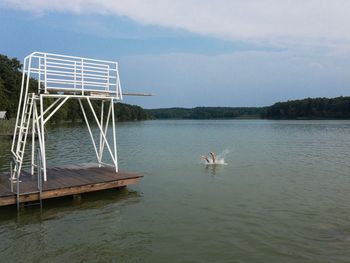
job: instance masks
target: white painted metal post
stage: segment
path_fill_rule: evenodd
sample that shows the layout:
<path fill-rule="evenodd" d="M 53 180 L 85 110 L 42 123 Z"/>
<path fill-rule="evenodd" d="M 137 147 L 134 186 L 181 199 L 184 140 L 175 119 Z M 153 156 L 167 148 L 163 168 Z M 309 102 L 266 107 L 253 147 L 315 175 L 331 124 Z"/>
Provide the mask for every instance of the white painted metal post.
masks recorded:
<path fill-rule="evenodd" d="M 43 146 L 42 141 L 41 130 L 39 122 L 40 117 L 39 119 L 37 105 L 36 103 L 32 106 L 34 106 L 35 118 L 35 123 L 34 121 L 38 135 L 39 147 L 41 152 L 42 152 Z"/>
<path fill-rule="evenodd" d="M 110 91 L 110 67 L 108 64 L 107 77 L 107 91 Z"/>
<path fill-rule="evenodd" d="M 42 61 L 41 63 L 42 58 L 40 56 L 39 60 L 38 65 L 39 70 L 38 68 L 38 95 L 40 92 L 41 78 L 41 65 Z"/>
<path fill-rule="evenodd" d="M 116 71 L 116 89 L 117 99 L 121 100 L 123 99 L 123 95 L 121 90 L 121 86 L 119 74 L 119 67 L 117 62 L 115 63 Z"/>
<path fill-rule="evenodd" d="M 113 135 L 114 152 L 115 161 L 114 159 L 115 168 L 115 171 L 118 172 L 118 164 L 117 153 L 116 136 L 115 121 L 114 104 L 114 100 L 115 99 L 111 98 L 111 102 L 110 102 L 112 106 L 112 121 L 113 133 L 112 137 Z"/>
<path fill-rule="evenodd" d="M 110 104 L 107 116 L 104 133 L 107 138 L 108 127 L 111 113 L 112 109 L 112 104 Z M 102 144 L 102 149 L 100 157 L 102 161 L 104 150 L 105 141 L 103 139 Z"/>
<path fill-rule="evenodd" d="M 74 82 L 73 86 L 75 90 L 77 88 L 76 83 L 77 79 L 76 74 L 77 76 L 77 63 L 78 62 L 74 61 Z"/>
<path fill-rule="evenodd" d="M 41 127 L 41 136 L 42 146 L 41 153 L 42 161 L 43 175 L 44 181 L 47 181 L 46 161 L 46 154 L 45 143 L 45 139 L 44 120 L 44 105 L 43 94 L 40 94 L 40 112 L 41 116 L 40 121 Z"/>
<path fill-rule="evenodd" d="M 35 107 L 36 102 L 34 98 L 35 96 L 34 94 L 32 100 L 33 105 L 32 114 L 32 141 L 31 164 L 31 175 L 34 175 L 35 155 Z"/>
<path fill-rule="evenodd" d="M 87 118 L 84 108 L 82 104 L 81 99 L 78 100 L 84 117 L 89 133 L 92 141 L 93 145 L 97 158 L 97 160 L 99 160 L 99 156 L 95 142 L 93 135 L 91 131 L 91 130 L 88 119 Z"/>
<path fill-rule="evenodd" d="M 101 167 L 102 155 L 102 150 L 103 152 L 102 146 L 103 144 L 102 139 L 103 141 L 102 131 L 100 131 L 100 137 L 99 144 L 100 142 L 99 153 L 99 167 Z M 104 124 L 104 100 L 102 100 L 101 105 L 101 126 L 103 130 Z M 108 125 L 107 122 L 106 125 Z"/>
<path fill-rule="evenodd" d="M 45 52 L 44 57 L 44 79 L 45 81 L 44 84 L 45 82 L 44 87 L 44 92 L 46 95 L 47 91 L 47 55 Z"/>
<path fill-rule="evenodd" d="M 84 97 L 84 59 L 81 59 L 81 82 L 82 94 Z"/>

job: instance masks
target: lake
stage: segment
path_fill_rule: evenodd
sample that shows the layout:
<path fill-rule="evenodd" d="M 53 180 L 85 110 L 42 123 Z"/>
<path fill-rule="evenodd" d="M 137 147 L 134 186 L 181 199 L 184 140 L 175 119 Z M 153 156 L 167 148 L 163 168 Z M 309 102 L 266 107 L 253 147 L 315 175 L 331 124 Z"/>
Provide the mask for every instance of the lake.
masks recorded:
<path fill-rule="evenodd" d="M 15 207 L 0 209 L 0 253 L 2 262 L 350 262 L 350 121 L 278 121 L 256 120 L 168 120 L 122 123 L 118 124 L 117 132 L 119 165 L 121 170 L 137 172 L 145 176 L 138 184 L 119 191 L 113 190 L 84 195 L 81 202 L 68 198 L 45 201 L 42 212 L 37 208 L 26 209 L 17 216 Z M 49 129 L 47 139 L 48 166 L 83 162 L 95 161 L 94 151 L 86 128 L 80 124 Z M 210 151 L 224 155 L 227 165 L 205 166 L 199 156 Z M 0 138 L 0 171 L 8 170 L 10 142 L 7 138 Z"/>

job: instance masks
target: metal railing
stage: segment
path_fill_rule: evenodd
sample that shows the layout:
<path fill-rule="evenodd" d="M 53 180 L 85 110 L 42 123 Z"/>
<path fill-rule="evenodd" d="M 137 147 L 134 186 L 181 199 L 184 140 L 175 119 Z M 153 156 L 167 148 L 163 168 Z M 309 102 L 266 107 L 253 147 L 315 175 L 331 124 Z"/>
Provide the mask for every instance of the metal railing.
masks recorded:
<path fill-rule="evenodd" d="M 32 74 L 37 74 L 39 92 L 49 93 L 52 92 L 72 93 L 85 96 L 86 95 L 103 94 L 118 99 L 122 99 L 122 95 L 117 62 L 62 55 L 49 53 L 35 52 L 25 58 L 28 66 L 25 70 Z"/>

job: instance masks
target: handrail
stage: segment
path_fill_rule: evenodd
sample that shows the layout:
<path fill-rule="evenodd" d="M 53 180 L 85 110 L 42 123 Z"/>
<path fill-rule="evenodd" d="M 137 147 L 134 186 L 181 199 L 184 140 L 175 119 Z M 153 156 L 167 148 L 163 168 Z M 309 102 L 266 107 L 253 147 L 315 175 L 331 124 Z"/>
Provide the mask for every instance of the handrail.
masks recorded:
<path fill-rule="evenodd" d="M 95 90 L 107 92 L 109 97 L 114 97 L 118 100 L 122 100 L 122 94 L 118 70 L 118 63 L 114 61 L 102 60 L 48 53 L 38 52 L 34 52 L 25 58 L 30 61 L 24 70 L 23 74 L 30 72 L 38 77 L 38 92 L 41 93 L 43 88 L 45 94 L 60 91 L 64 92 L 71 91 L 76 92 L 83 95 L 94 96 L 94 94 L 86 93 Z"/>
<path fill-rule="evenodd" d="M 38 57 L 44 55 L 44 54 L 55 57 L 69 58 L 76 59 L 85 59 L 87 58 L 77 56 L 73 56 L 58 54 L 45 52 L 41 52 L 35 51 L 27 56 L 27 57 L 31 56 L 34 57 Z M 97 59 L 89 58 L 90 61 L 100 62 L 115 63 L 114 61 L 106 60 L 101 60 Z"/>

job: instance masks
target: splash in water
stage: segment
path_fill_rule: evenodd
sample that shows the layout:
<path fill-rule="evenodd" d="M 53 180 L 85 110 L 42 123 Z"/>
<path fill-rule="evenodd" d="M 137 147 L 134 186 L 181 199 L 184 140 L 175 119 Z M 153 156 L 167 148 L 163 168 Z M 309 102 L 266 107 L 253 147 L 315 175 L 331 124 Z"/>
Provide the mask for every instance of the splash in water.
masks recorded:
<path fill-rule="evenodd" d="M 209 153 L 210 157 L 205 156 L 201 156 L 201 157 L 206 165 L 227 165 L 227 163 L 225 161 L 225 157 L 229 152 L 228 150 L 224 150 L 223 152 L 217 155 L 213 152 L 211 152 Z"/>

